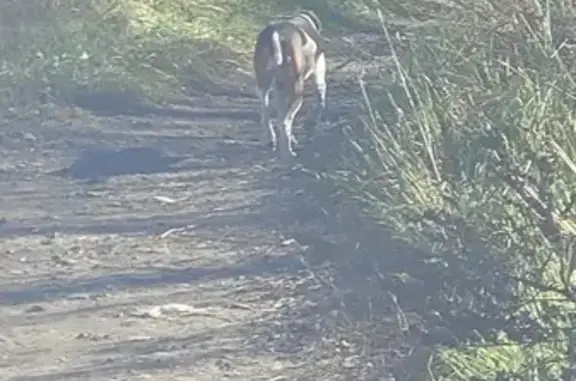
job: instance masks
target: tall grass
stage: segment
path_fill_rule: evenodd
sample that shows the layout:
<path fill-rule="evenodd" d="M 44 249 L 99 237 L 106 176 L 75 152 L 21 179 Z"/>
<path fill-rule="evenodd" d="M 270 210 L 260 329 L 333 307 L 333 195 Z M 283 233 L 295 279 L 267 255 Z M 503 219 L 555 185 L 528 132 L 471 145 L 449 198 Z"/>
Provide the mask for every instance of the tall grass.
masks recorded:
<path fill-rule="evenodd" d="M 408 49 L 401 54 L 394 51 L 393 86 L 381 88 L 364 85 L 366 106 L 361 116 L 344 128 L 348 141 L 343 167 L 331 174 L 332 184 L 360 203 L 365 213 L 394 232 L 397 237 L 422 250 L 428 270 L 421 278 L 428 286 L 428 306 L 456 336 L 459 343 L 436 352 L 432 368 L 438 378 L 452 380 L 539 380 L 574 379 L 575 350 L 572 344 L 576 307 L 574 287 L 576 220 L 574 205 L 576 198 L 576 85 L 571 67 L 576 60 L 576 49 L 571 43 L 572 25 L 576 12 L 571 3 L 560 0 L 458 0 L 442 13 L 447 22 L 416 31 Z M 420 2 L 407 0 L 403 12 L 424 14 Z M 383 19 L 383 36 L 392 44 Z"/>

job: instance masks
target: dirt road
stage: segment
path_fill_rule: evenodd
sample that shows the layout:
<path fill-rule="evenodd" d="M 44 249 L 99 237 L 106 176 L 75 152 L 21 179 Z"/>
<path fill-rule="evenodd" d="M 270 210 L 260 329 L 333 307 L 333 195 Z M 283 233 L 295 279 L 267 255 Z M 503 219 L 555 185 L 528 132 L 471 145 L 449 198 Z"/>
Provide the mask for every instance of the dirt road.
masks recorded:
<path fill-rule="evenodd" d="M 338 335 L 338 305 L 327 296 L 329 271 L 323 269 L 332 247 L 312 255 L 302 235 L 324 239 L 329 233 L 324 216 L 311 206 L 307 189 L 295 180 L 294 175 L 278 169 L 275 157 L 258 145 L 257 105 L 254 99 L 215 97 L 191 100 L 164 112 L 132 116 L 99 116 L 83 111 L 73 115 L 61 109 L 49 118 L 37 115 L 21 121 L 4 120 L 0 137 L 0 379 L 18 381 L 47 380 L 246 380 L 345 379 L 345 370 L 366 374 L 378 365 L 361 362 L 360 347 Z"/>

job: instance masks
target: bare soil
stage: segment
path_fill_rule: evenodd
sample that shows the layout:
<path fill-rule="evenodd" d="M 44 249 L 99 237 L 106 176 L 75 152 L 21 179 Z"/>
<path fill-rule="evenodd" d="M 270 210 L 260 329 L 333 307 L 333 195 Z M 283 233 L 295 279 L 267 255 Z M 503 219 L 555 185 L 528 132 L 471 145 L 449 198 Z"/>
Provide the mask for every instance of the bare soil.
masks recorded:
<path fill-rule="evenodd" d="M 85 110 L 54 109 L 22 120 L 3 120 L 0 133 L 0 379 L 19 381 L 46 380 L 236 380 L 387 379 L 399 333 L 392 307 L 384 303 L 369 310 L 379 316 L 380 325 L 366 329 L 372 338 L 381 337 L 379 350 L 348 328 L 367 320 L 362 307 L 339 286 L 331 262 L 337 253 L 354 246 L 332 230 L 334 223 L 313 198 L 307 186 L 311 180 L 301 170 L 278 167 L 276 156 L 259 145 L 258 104 L 253 97 L 208 96 L 130 115 L 103 115 Z M 346 111 L 348 90 L 337 84 L 354 75 L 342 70 L 339 78 L 333 77 L 327 128 Z M 303 157 L 317 150 L 311 142 L 304 142 L 299 149 Z M 360 273 L 356 283 L 365 281 Z"/>

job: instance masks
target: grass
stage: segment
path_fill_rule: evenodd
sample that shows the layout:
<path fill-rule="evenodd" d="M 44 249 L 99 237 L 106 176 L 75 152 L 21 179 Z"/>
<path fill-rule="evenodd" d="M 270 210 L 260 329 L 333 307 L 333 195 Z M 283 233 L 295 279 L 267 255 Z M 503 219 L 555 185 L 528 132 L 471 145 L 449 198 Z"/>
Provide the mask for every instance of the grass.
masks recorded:
<path fill-rule="evenodd" d="M 228 74 L 247 65 L 247 53 L 256 27 L 252 18 L 253 12 L 245 10 L 245 3 L 239 0 L 198 0 L 190 1 L 146 0 L 142 1 L 128 0 L 48 0 L 33 2 L 21 2 L 5 0 L 0 7 L 0 69 L 0 104 L 16 107 L 55 100 L 72 101 L 78 91 L 108 89 L 123 91 L 135 91 L 157 100 L 177 94 L 186 89 L 204 90 L 210 86 L 224 85 Z"/>
<path fill-rule="evenodd" d="M 339 167 L 325 176 L 333 187 L 359 204 L 365 214 L 408 244 L 421 250 L 426 272 L 416 275 L 424 283 L 428 310 L 432 310 L 458 340 L 450 345 L 436 343 L 429 378 L 452 380 L 540 380 L 573 379 L 574 349 L 571 339 L 576 301 L 573 291 L 575 260 L 576 214 L 574 210 L 576 175 L 576 116 L 574 111 L 576 88 L 571 67 L 576 57 L 576 51 L 570 44 L 570 20 L 576 15 L 571 5 L 560 0 L 482 1 L 461 0 L 439 9 L 437 16 L 450 21 L 416 30 L 408 48 L 394 53 L 393 86 L 364 85 L 365 108 L 342 128 L 347 138 L 346 154 Z M 410 0 L 400 3 L 379 2 L 386 14 L 414 15 L 414 19 L 423 18 L 430 6 Z M 383 35 L 394 46 L 382 17 Z"/>
<path fill-rule="evenodd" d="M 366 10 L 352 2 L 338 2 L 321 0 L 285 2 L 277 1 L 263 3 L 253 0 L 42 0 L 31 2 L 4 0 L 0 5 L 0 89 L 0 103 L 6 109 L 22 109 L 44 103 L 57 102 L 73 102 L 80 92 L 112 91 L 141 95 L 154 101 L 160 101 L 186 93 L 201 93 L 218 91 L 249 84 L 250 54 L 256 30 L 274 14 L 304 6 L 317 10 L 326 21 L 328 29 L 337 30 L 343 23 L 355 26 L 362 24 L 346 12 Z"/>

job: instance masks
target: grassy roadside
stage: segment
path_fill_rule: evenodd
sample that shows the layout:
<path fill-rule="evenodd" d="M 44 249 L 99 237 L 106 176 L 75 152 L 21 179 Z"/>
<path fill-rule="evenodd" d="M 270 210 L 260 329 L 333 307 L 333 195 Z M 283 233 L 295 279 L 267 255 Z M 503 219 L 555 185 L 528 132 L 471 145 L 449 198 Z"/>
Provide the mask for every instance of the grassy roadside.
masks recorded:
<path fill-rule="evenodd" d="M 262 3 L 255 0 L 95 0 L 45 0 L 38 2 L 24 2 L 5 0 L 0 7 L 0 103 L 6 109 L 23 109 L 25 114 L 27 106 L 58 101 L 73 102 L 79 93 L 89 91 L 114 91 L 140 95 L 158 101 L 186 92 L 201 93 L 246 85 L 250 82 L 249 65 L 254 36 L 259 28 L 272 14 L 304 6 L 317 10 L 326 21 L 328 29 L 337 30 L 343 25 L 353 26 L 361 24 L 349 12 L 359 13 L 366 8 L 358 7 L 352 2 L 337 2 L 324 0 L 285 2 L 277 1 Z"/>
<path fill-rule="evenodd" d="M 420 251 L 419 263 L 404 274 L 419 286 L 420 311 L 428 311 L 428 333 L 441 327 L 444 337 L 427 337 L 433 350 L 427 369 L 415 379 L 467 380 L 574 380 L 576 359 L 573 332 L 576 301 L 574 294 L 576 215 L 573 209 L 576 174 L 576 150 L 574 96 L 576 90 L 571 63 L 576 59 L 571 22 L 576 15 L 572 5 L 562 1 L 461 1 L 437 7 L 437 16 L 447 21 L 414 31 L 408 48 L 396 50 L 393 69 L 379 80 L 388 83 L 394 78 L 393 86 L 364 83 L 365 106 L 357 116 L 341 124 L 347 142 L 342 160 L 324 176 L 330 187 L 357 203 L 365 215 L 409 246 Z M 383 0 L 378 4 L 386 15 L 413 15 L 417 20 L 431 14 L 430 5 L 414 0 L 400 5 Z M 376 267 L 387 260 L 380 250 L 370 257 Z M 382 34 L 393 46 L 384 21 Z M 399 303 L 407 307 L 413 301 L 400 299 Z"/>
<path fill-rule="evenodd" d="M 71 101 L 79 91 L 110 89 L 117 91 L 135 91 L 158 100 L 187 89 L 201 91 L 210 86 L 226 86 L 226 75 L 247 64 L 247 53 L 256 28 L 252 18 L 259 15 L 242 0 L 200 0 L 186 1 L 164 0 L 88 0 L 53 0 L 38 2 L 22 2 L 7 0 L 0 7 L 0 89 L 0 103 L 14 108 L 56 100 Z"/>

